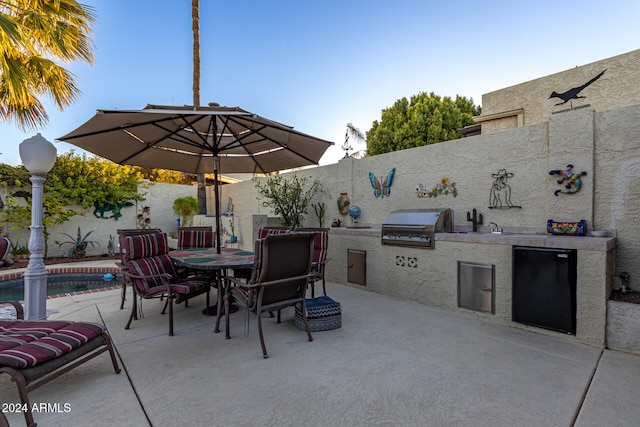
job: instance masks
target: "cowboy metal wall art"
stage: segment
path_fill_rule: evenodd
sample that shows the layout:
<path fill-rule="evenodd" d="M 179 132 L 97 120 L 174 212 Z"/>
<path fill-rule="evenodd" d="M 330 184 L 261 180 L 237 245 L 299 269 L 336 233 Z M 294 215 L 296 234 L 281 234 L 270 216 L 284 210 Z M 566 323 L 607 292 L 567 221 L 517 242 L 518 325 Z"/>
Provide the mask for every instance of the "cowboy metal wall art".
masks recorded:
<path fill-rule="evenodd" d="M 557 197 L 560 193 L 565 194 L 575 194 L 581 189 L 582 183 L 581 177 L 587 175 L 587 172 L 583 171 L 579 173 L 572 173 L 573 164 L 568 164 L 566 170 L 551 170 L 548 175 L 556 175 L 560 177 L 557 181 L 558 184 L 564 184 L 564 189 L 557 190 L 553 193 Z"/>
<path fill-rule="evenodd" d="M 507 169 L 500 169 L 498 172 L 491 175 L 494 180 L 490 192 L 490 198 L 489 209 L 500 209 L 521 208 L 521 206 L 514 205 L 511 200 L 512 189 L 509 183 L 508 185 L 508 179 L 513 177 L 514 174 L 505 170 Z"/>

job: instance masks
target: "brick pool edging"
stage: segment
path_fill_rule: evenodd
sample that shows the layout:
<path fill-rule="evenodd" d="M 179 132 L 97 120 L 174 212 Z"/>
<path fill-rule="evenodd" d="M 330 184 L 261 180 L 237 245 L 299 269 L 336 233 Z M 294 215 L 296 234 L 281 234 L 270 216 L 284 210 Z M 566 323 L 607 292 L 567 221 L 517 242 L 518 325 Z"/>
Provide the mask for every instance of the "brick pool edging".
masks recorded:
<path fill-rule="evenodd" d="M 104 267 L 76 266 L 71 265 L 67 266 L 53 266 L 49 267 L 45 266 L 48 274 L 105 274 L 110 273 L 114 275 L 120 273 L 120 269 L 116 266 L 110 267 Z M 48 296 L 47 298 L 55 298 L 92 293 L 99 292 L 107 290 L 122 289 L 120 285 L 116 286 L 106 286 L 102 288 L 80 291 Z M 18 270 L 20 271 L 10 270 L 0 273 L 0 282 L 23 278 L 24 274 L 24 269 Z"/>

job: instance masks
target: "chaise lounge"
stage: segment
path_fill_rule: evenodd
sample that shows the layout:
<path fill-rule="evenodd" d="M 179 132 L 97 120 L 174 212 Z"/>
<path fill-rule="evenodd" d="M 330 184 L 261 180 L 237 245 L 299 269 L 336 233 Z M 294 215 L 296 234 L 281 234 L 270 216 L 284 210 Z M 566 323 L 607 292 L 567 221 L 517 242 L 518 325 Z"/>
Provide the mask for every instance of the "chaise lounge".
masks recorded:
<path fill-rule="evenodd" d="M 76 322 L 55 320 L 40 320 L 34 321 L 24 320 L 23 307 L 16 301 L 0 301 L 0 303 L 11 303 L 16 309 L 16 320 L 0 320 L 0 374 L 7 373 L 16 384 L 22 405 L 25 409 L 24 415 L 27 426 L 36 426 L 31 409 L 28 393 L 53 380 L 74 368 L 92 359 L 102 353 L 108 351 L 116 374 L 120 372 L 111 339 L 105 327 L 100 324 L 88 322 Z"/>

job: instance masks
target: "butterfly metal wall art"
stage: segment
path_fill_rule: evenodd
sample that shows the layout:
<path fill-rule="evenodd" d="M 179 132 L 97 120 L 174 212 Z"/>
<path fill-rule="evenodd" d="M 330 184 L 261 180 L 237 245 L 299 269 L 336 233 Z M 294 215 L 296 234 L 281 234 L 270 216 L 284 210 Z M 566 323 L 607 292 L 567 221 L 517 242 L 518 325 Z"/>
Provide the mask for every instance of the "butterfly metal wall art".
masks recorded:
<path fill-rule="evenodd" d="M 382 184 L 379 179 L 371 172 L 369 172 L 369 176 L 371 184 L 374 190 L 374 195 L 377 199 L 378 197 L 383 198 L 386 196 L 390 196 L 390 188 L 392 184 L 395 172 L 395 168 L 392 168 L 386 177 L 382 178 Z"/>

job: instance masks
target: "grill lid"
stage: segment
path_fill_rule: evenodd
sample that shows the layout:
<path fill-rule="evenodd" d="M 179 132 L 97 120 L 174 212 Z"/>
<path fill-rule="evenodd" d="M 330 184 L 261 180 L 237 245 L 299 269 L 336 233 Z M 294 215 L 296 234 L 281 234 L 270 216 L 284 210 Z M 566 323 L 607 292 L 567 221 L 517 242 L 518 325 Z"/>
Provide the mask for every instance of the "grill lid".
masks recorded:
<path fill-rule="evenodd" d="M 381 241 L 383 245 L 414 246 L 428 248 L 434 248 L 434 234 L 437 232 L 443 232 L 452 231 L 453 227 L 452 215 L 450 209 L 406 209 L 392 212 L 388 214 L 382 226 L 382 232 Z"/>
<path fill-rule="evenodd" d="M 383 222 L 383 226 L 388 225 L 393 225 L 424 226 L 429 225 L 434 226 L 441 223 L 443 227 L 445 222 L 450 223 L 450 209 L 422 209 L 418 210 L 412 209 L 406 209 L 404 210 L 399 210 L 389 213 Z"/>

